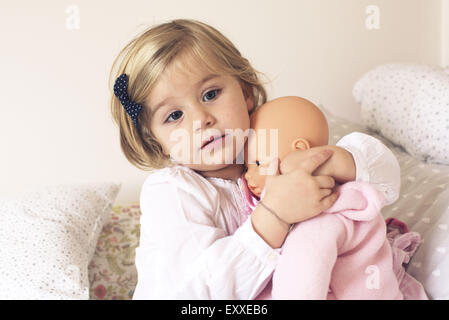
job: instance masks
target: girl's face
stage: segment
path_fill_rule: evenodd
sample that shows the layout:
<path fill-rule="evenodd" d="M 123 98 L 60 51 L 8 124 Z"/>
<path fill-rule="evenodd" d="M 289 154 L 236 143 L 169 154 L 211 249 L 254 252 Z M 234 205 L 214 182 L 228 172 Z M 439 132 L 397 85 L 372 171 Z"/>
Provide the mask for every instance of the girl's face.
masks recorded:
<path fill-rule="evenodd" d="M 238 138 L 234 135 L 228 135 L 223 138 L 219 138 L 230 130 L 235 133 L 234 129 L 241 129 L 244 133 L 250 126 L 249 112 L 254 104 L 251 94 L 247 99 L 244 94 L 243 87 L 237 79 L 231 76 L 211 74 L 192 59 L 183 65 L 188 67 L 189 71 L 177 64 L 170 65 L 155 86 L 145 103 L 152 111 L 151 130 L 163 148 L 164 152 L 177 162 L 197 171 L 213 171 L 222 169 L 233 164 L 238 154 L 242 151 L 247 139 L 245 134 Z M 213 137 L 215 142 L 203 145 Z M 243 145 L 241 142 L 242 136 L 244 140 Z"/>

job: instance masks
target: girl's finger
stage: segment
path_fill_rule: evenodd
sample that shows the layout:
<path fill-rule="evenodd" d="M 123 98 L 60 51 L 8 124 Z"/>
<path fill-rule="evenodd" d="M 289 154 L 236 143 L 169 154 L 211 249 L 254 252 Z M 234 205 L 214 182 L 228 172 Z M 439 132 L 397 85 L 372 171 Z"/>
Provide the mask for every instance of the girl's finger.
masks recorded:
<path fill-rule="evenodd" d="M 335 185 L 335 181 L 332 177 L 328 176 L 316 176 L 314 178 L 320 188 L 333 188 Z"/>
<path fill-rule="evenodd" d="M 324 211 L 330 208 L 338 198 L 338 192 L 333 192 L 333 193 L 324 198 L 320 201 L 321 207 L 321 211 Z"/>
<path fill-rule="evenodd" d="M 307 172 L 311 174 L 312 173 L 321 165 L 329 159 L 333 153 L 334 152 L 330 149 L 325 149 L 311 156 L 304 161 L 301 165 L 303 169 Z"/>
<path fill-rule="evenodd" d="M 332 193 L 332 189 L 320 189 L 320 198 L 322 202 L 323 198 L 327 197 L 328 196 Z"/>

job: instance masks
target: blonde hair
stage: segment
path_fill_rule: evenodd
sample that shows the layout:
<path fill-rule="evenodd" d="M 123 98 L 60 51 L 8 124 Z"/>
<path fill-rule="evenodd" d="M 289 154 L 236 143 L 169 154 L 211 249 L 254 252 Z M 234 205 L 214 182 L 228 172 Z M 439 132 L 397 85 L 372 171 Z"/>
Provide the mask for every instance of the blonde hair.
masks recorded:
<path fill-rule="evenodd" d="M 123 48 L 115 60 L 112 67 L 109 81 L 112 94 L 111 103 L 111 109 L 113 120 L 119 126 L 121 148 L 127 159 L 137 168 L 145 170 L 151 170 L 173 165 L 168 155 L 164 154 L 163 149 L 150 128 L 151 116 L 149 107 L 145 105 L 145 101 L 161 75 L 171 63 L 180 63 L 182 57 L 189 56 L 199 61 L 210 71 L 214 73 L 234 76 L 246 88 L 245 95 L 249 94 L 253 96 L 254 104 L 252 111 L 267 101 L 266 91 L 257 75 L 259 72 L 253 68 L 232 43 L 216 29 L 204 23 L 189 19 L 178 19 L 154 26 L 140 34 Z M 125 72 L 129 77 L 128 94 L 131 100 L 143 106 L 135 126 L 118 99 L 113 93 L 112 89 L 116 78 Z"/>

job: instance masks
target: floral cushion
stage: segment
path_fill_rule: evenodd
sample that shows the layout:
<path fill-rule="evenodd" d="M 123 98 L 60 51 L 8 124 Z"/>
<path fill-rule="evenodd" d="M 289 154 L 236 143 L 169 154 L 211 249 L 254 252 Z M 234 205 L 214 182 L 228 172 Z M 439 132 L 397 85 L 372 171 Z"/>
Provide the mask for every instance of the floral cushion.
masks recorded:
<path fill-rule="evenodd" d="M 139 243 L 140 231 L 140 206 L 135 204 L 125 206 L 119 205 L 112 207 L 110 221 L 104 227 L 100 235 L 94 256 L 89 265 L 90 300 L 128 300 L 132 298 L 137 281 L 137 271 L 135 265 L 135 250 Z"/>

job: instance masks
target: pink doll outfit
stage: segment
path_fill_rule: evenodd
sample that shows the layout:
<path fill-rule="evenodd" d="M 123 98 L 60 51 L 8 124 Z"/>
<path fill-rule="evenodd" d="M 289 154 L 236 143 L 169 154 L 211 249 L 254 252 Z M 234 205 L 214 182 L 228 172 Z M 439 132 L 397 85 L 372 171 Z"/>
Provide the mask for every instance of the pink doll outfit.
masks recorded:
<path fill-rule="evenodd" d="M 419 244 L 420 238 L 418 233 L 393 234 L 387 237 L 387 226 L 380 212 L 385 203 L 383 195 L 367 183 L 350 182 L 338 187 L 339 197 L 333 206 L 318 216 L 295 225 L 287 237 L 273 275 L 272 281 L 256 299 L 361 299 L 365 300 L 382 299 L 428 299 L 421 284 L 404 271 L 402 264 L 408 262 Z M 248 202 L 248 207 L 253 207 L 257 201 L 249 192 L 247 188 L 243 186 Z M 402 224 L 397 220 L 388 220 L 393 227 Z"/>

